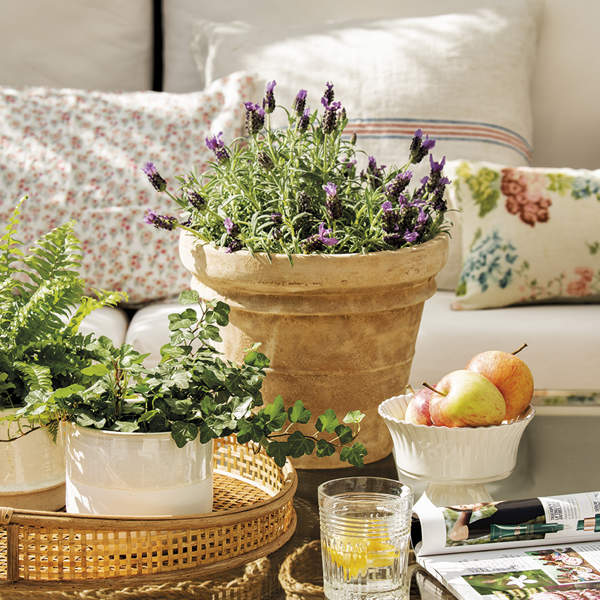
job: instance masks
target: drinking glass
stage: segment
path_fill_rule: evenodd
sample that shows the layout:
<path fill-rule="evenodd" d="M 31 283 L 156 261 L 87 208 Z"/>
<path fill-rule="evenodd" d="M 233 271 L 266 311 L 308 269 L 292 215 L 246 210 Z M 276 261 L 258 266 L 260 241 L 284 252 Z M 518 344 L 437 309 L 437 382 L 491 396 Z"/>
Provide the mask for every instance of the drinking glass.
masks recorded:
<path fill-rule="evenodd" d="M 407 564 L 413 495 L 409 487 L 395 480 L 375 477 L 349 477 L 329 481 L 322 484 L 318 488 L 324 587 L 325 597 L 330 600 L 408 600 Z"/>

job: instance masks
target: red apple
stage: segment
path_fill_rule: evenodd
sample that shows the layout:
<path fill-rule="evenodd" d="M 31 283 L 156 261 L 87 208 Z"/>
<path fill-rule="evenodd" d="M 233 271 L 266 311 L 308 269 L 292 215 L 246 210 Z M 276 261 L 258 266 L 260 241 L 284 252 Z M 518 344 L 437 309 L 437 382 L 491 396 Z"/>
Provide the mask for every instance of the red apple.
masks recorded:
<path fill-rule="evenodd" d="M 466 370 L 458 370 L 447 374 L 435 385 L 437 392 L 432 395 L 430 402 L 430 414 L 433 425 L 451 427 L 496 425 L 501 423 L 505 417 L 506 407 L 503 397 L 498 388 L 485 377 L 477 372 Z"/>
<path fill-rule="evenodd" d="M 427 388 L 423 388 L 416 394 L 411 399 L 407 407 L 404 420 L 408 423 L 426 425 L 432 425 L 429 407 L 431 397 L 434 393 L 433 391 Z"/>
<path fill-rule="evenodd" d="M 534 385 L 532 373 L 524 361 L 514 354 L 496 350 L 483 352 L 474 356 L 467 365 L 468 370 L 482 374 L 498 388 L 503 395 L 506 405 L 506 419 L 513 419 L 522 413 L 529 405 L 533 395 Z"/>

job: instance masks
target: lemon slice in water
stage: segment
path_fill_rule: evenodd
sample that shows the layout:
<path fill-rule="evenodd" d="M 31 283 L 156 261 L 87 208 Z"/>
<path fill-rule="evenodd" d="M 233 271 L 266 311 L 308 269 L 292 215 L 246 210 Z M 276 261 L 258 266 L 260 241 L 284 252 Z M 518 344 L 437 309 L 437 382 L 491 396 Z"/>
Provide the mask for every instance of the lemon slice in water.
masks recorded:
<path fill-rule="evenodd" d="M 361 574 L 365 574 L 368 568 L 383 568 L 392 566 L 400 551 L 391 544 L 377 540 L 366 540 L 358 538 L 349 538 L 344 537 L 335 547 L 330 546 L 326 546 L 325 550 L 329 555 L 333 563 L 344 570 L 345 577 L 350 578 L 354 578 Z"/>

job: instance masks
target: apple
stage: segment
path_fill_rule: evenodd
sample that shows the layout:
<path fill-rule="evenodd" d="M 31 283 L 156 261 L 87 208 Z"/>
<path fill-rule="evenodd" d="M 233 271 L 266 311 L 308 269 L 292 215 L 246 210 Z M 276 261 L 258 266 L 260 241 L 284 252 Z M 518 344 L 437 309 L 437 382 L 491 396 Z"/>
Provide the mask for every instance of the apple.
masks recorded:
<path fill-rule="evenodd" d="M 474 371 L 466 370 L 456 370 L 445 375 L 436 385 L 430 401 L 430 414 L 433 425 L 452 427 L 498 425 L 505 419 L 506 405 L 500 390 L 484 376 Z"/>
<path fill-rule="evenodd" d="M 465 369 L 479 373 L 484 376 L 498 388 L 503 396 L 506 404 L 506 419 L 513 419 L 520 415 L 529 406 L 534 390 L 534 383 L 532 374 L 525 362 L 513 353 L 494 350 L 479 353 L 470 360 Z"/>
<path fill-rule="evenodd" d="M 424 425 L 432 425 L 429 407 L 431 397 L 435 392 L 427 388 L 423 388 L 412 397 L 407 407 L 404 419 L 408 423 Z"/>

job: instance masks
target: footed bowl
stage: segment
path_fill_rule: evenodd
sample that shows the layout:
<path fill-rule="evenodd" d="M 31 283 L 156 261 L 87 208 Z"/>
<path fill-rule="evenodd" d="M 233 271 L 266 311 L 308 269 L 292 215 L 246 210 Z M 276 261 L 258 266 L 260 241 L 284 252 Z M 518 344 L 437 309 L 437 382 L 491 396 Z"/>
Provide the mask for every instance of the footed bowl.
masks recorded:
<path fill-rule="evenodd" d="M 498 425 L 481 427 L 454 427 L 417 425 L 404 421 L 405 412 L 413 393 L 389 398 L 379 405 L 378 412 L 387 425 L 393 440 L 393 453 L 398 475 L 401 480 L 407 477 L 429 482 L 425 494 L 430 501 L 437 505 L 464 504 L 493 500 L 483 484 L 507 478 L 515 468 L 520 439 L 535 413 L 532 406 L 516 418 Z"/>

